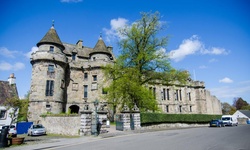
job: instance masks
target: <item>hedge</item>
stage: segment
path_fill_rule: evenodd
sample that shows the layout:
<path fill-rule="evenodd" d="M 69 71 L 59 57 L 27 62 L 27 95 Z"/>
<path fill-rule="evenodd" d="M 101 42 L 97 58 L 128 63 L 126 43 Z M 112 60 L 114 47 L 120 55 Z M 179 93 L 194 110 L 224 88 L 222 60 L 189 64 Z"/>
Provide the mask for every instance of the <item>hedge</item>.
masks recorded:
<path fill-rule="evenodd" d="M 173 114 L 155 113 L 141 113 L 141 124 L 144 125 L 152 124 L 167 123 L 195 123 L 199 124 L 208 123 L 213 119 L 217 119 L 221 118 L 222 115 L 217 115 L 199 114 Z"/>

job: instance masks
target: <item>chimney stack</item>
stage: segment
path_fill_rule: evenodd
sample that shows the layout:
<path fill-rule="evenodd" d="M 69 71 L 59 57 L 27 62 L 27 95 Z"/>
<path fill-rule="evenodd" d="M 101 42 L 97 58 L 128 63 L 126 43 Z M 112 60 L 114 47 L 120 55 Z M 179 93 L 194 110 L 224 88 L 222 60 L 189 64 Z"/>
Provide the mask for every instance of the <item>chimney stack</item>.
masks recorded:
<path fill-rule="evenodd" d="M 82 46 L 83 41 L 82 40 L 78 40 L 77 44 L 76 42 L 77 48 L 82 48 L 83 44 Z"/>

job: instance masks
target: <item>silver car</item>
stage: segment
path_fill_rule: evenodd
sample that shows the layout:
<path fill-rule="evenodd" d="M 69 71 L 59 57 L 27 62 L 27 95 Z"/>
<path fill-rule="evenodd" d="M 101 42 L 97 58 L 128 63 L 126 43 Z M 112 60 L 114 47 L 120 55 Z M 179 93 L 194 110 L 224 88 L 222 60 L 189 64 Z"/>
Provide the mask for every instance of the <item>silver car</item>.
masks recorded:
<path fill-rule="evenodd" d="M 6 126 L 2 126 L 2 130 L 3 129 L 7 128 L 8 130 L 8 134 L 12 137 L 17 137 L 17 131 L 15 125 L 4 125 Z"/>
<path fill-rule="evenodd" d="M 28 130 L 28 135 L 27 133 L 28 137 L 30 134 L 31 136 L 36 135 L 46 135 L 46 131 L 45 127 L 41 124 L 37 124 L 35 125 L 31 125 L 31 126 Z"/>

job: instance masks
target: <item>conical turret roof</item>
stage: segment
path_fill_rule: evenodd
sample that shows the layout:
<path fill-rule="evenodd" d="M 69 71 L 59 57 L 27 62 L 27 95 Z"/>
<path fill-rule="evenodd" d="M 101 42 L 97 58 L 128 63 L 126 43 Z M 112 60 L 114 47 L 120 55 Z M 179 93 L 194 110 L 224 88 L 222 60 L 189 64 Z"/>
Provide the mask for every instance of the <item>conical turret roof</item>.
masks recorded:
<path fill-rule="evenodd" d="M 38 47 L 43 44 L 53 44 L 60 47 L 60 49 L 61 47 L 63 51 L 65 48 L 62 43 L 55 29 L 54 30 L 54 26 L 52 26 L 48 32 L 46 34 L 40 41 L 40 42 L 37 43 L 37 47 Z"/>
<path fill-rule="evenodd" d="M 90 53 L 103 53 L 111 55 L 111 53 L 107 48 L 104 42 L 101 37 L 100 37 L 95 46 L 93 49 L 94 50 Z"/>

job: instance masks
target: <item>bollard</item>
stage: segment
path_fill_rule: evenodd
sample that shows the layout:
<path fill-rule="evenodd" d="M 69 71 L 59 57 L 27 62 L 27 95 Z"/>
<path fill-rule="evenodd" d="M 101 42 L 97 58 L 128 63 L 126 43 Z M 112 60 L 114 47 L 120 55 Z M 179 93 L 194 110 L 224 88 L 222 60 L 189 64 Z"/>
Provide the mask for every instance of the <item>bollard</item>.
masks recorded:
<path fill-rule="evenodd" d="M 2 129 L 0 136 L 0 148 L 3 147 L 7 147 L 8 145 L 8 136 L 7 138 L 8 134 L 8 129 L 6 128 L 4 129 Z"/>

